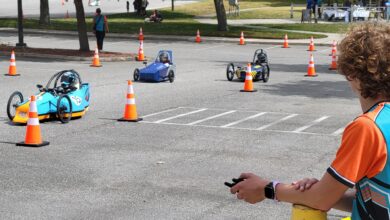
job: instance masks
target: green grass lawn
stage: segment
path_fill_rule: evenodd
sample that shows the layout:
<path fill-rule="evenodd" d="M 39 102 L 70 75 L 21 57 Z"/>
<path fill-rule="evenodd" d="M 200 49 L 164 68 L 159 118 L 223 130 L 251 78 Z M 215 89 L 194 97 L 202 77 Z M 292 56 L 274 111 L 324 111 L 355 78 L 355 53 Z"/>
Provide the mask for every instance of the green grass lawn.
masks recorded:
<path fill-rule="evenodd" d="M 288 30 L 298 30 L 307 31 L 329 33 L 345 33 L 352 24 L 338 23 L 321 24 L 321 23 L 306 23 L 302 24 L 260 24 L 257 26 L 262 26 L 272 28 Z"/>
<path fill-rule="evenodd" d="M 145 35 L 172 35 L 195 36 L 198 28 L 203 36 L 235 37 L 239 38 L 241 30 L 245 32 L 245 37 L 250 38 L 281 39 L 286 32 L 282 31 L 255 29 L 248 27 L 235 27 L 231 26 L 228 32 L 217 31 L 217 26 L 210 24 L 202 24 L 193 19 L 193 15 L 186 14 L 182 12 L 174 11 L 176 12 L 166 11 L 164 13 L 164 21 L 161 23 L 146 23 L 143 18 L 138 17 L 131 13 L 116 14 L 108 16 L 109 26 L 110 33 L 119 33 L 138 34 L 139 28 L 142 27 Z M 64 30 L 77 31 L 76 18 L 72 18 L 70 19 L 52 19 L 50 25 L 46 26 L 39 25 L 38 20 L 30 19 L 26 19 L 24 22 L 24 28 L 39 29 Z M 0 27 L 17 27 L 16 19 L 0 19 Z M 300 39 L 309 37 L 312 35 L 299 33 L 287 32 L 290 39 Z M 86 21 L 90 31 L 92 31 L 92 18 L 87 18 Z M 321 34 L 314 36 L 317 38 L 321 38 L 326 36 Z"/>

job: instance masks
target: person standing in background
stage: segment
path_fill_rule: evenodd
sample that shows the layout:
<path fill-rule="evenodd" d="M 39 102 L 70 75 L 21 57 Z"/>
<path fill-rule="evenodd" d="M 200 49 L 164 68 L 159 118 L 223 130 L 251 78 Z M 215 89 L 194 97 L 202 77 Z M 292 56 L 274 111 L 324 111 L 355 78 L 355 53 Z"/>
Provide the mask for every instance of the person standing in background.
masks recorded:
<path fill-rule="evenodd" d="M 93 27 L 97 42 L 97 46 L 99 51 L 101 51 L 103 47 L 103 43 L 105 35 L 105 33 L 107 33 L 109 32 L 107 20 L 107 17 L 101 14 L 101 10 L 102 9 L 98 8 L 96 9 L 96 13 L 93 19 Z"/>
<path fill-rule="evenodd" d="M 127 13 L 129 13 L 129 9 L 130 5 L 129 1 L 126 1 L 126 5 Z"/>

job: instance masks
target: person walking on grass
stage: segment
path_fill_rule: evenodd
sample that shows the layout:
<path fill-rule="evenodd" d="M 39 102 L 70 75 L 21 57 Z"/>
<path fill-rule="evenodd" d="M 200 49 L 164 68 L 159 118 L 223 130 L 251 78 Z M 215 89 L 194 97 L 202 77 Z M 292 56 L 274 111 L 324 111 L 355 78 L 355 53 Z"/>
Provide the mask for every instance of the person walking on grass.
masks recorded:
<path fill-rule="evenodd" d="M 96 37 L 98 50 L 100 51 L 103 50 L 103 43 L 105 36 L 105 34 L 109 32 L 108 26 L 107 17 L 101 14 L 101 10 L 102 9 L 98 8 L 96 9 L 96 13 L 93 19 L 93 25 L 94 33 Z"/>
<path fill-rule="evenodd" d="M 338 64 L 339 72 L 344 75 L 352 90 L 359 99 L 362 112 L 358 117 L 345 128 L 340 146 L 334 159 L 321 179 L 305 179 L 289 184 L 284 184 L 277 181 L 271 181 L 251 173 L 242 173 L 239 177 L 244 179 L 231 188 L 231 193 L 236 194 L 237 198 L 253 204 L 262 201 L 267 198 L 279 201 L 305 205 L 317 209 L 327 211 L 332 208 L 352 212 L 352 220 L 364 219 L 385 220 L 390 219 L 390 159 L 389 155 L 390 149 L 390 47 L 384 45 L 390 45 L 390 25 L 385 23 L 364 23 L 352 27 L 339 45 L 339 57 Z"/>

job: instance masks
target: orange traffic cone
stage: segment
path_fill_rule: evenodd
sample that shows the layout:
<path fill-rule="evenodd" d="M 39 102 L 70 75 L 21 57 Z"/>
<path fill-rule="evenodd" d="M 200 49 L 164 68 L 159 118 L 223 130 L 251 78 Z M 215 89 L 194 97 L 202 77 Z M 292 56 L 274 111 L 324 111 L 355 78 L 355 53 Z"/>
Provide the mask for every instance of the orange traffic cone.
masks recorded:
<path fill-rule="evenodd" d="M 242 32 L 241 31 L 240 42 L 239 40 L 239 45 L 245 45 L 244 33 Z"/>
<path fill-rule="evenodd" d="M 304 76 L 310 77 L 314 77 L 318 76 L 316 74 L 314 61 L 313 54 L 311 54 L 310 57 L 309 65 L 308 66 L 307 75 Z"/>
<path fill-rule="evenodd" d="M 314 40 L 312 36 L 310 39 L 310 42 L 308 51 L 316 51 L 315 48 L 314 44 Z"/>
<path fill-rule="evenodd" d="M 4 74 L 7 76 L 19 76 L 20 74 L 15 73 L 17 72 L 16 69 L 16 64 L 15 53 L 13 49 L 11 53 L 10 64 L 8 74 Z"/>
<path fill-rule="evenodd" d="M 285 34 L 284 41 L 282 48 L 290 48 L 288 42 L 288 38 L 287 34 Z"/>
<path fill-rule="evenodd" d="M 89 66 L 94 67 L 102 67 L 102 65 L 100 63 L 98 51 L 98 50 L 96 47 L 94 54 L 93 63 Z"/>
<path fill-rule="evenodd" d="M 332 62 L 329 68 L 329 70 L 337 70 L 337 64 L 336 57 L 336 53 L 334 52 L 332 56 Z"/>
<path fill-rule="evenodd" d="M 333 56 L 334 53 L 336 56 L 337 52 L 337 45 L 336 41 L 333 41 L 332 47 L 331 54 L 329 54 L 329 56 Z"/>
<path fill-rule="evenodd" d="M 247 68 L 245 80 L 244 87 L 244 89 L 239 91 L 244 92 L 257 92 L 257 90 L 254 90 L 253 87 L 253 81 L 252 76 L 251 65 L 252 64 L 248 63 Z"/>
<path fill-rule="evenodd" d="M 144 38 L 142 27 L 141 26 L 139 33 L 138 41 L 139 39 L 141 41 L 142 40 L 143 42 Z"/>
<path fill-rule="evenodd" d="M 203 42 L 202 41 L 200 36 L 200 32 L 198 28 L 195 41 L 197 43 Z"/>
<path fill-rule="evenodd" d="M 41 134 L 40 126 L 39 123 L 37 107 L 36 102 L 36 98 L 35 96 L 31 96 L 28 115 L 28 119 L 26 133 L 25 141 L 15 144 L 18 146 L 40 147 L 42 146 L 49 145 L 49 142 L 46 141 L 42 141 Z"/>
<path fill-rule="evenodd" d="M 124 117 L 119 119 L 118 120 L 118 121 L 137 122 L 142 120 L 142 118 L 138 118 L 136 107 L 135 98 L 134 92 L 131 80 L 128 80 L 128 81 L 127 100 L 124 113 Z"/>
<path fill-rule="evenodd" d="M 138 56 L 136 58 L 137 61 L 144 61 L 145 59 L 143 49 L 143 42 L 141 39 L 139 48 L 138 52 Z"/>

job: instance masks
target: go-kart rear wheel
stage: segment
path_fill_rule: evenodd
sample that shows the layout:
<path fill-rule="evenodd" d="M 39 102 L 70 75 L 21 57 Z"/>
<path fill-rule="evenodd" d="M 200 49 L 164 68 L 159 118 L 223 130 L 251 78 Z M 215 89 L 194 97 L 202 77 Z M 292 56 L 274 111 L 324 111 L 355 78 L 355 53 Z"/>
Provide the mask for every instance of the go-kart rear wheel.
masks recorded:
<path fill-rule="evenodd" d="M 227 78 L 229 81 L 232 81 L 234 77 L 234 65 L 231 63 L 230 62 L 227 66 L 226 72 Z"/>
<path fill-rule="evenodd" d="M 72 106 L 71 101 L 68 95 L 62 95 L 58 98 L 57 105 L 57 116 L 59 120 L 63 123 L 67 123 L 70 121 L 72 114 Z"/>
<path fill-rule="evenodd" d="M 134 81 L 138 81 L 140 78 L 140 74 L 139 69 L 135 69 L 134 72 L 133 76 L 134 80 Z"/>
<path fill-rule="evenodd" d="M 172 82 L 173 84 L 175 77 L 175 75 L 173 70 L 170 70 L 168 74 L 168 78 L 171 84 Z"/>
<path fill-rule="evenodd" d="M 14 119 L 16 111 L 16 109 L 19 105 L 19 104 L 23 102 L 23 96 L 21 92 L 17 91 L 15 91 L 15 92 L 11 94 L 7 103 L 7 112 L 8 118 L 12 121 Z"/>
<path fill-rule="evenodd" d="M 268 64 L 267 64 L 263 66 L 262 77 L 262 79 L 264 83 L 268 82 L 270 74 L 270 70 Z"/>

